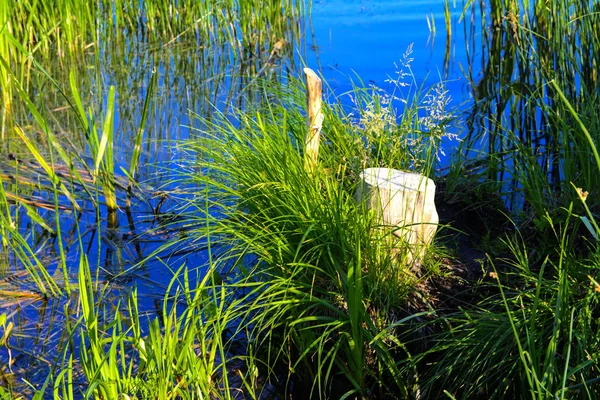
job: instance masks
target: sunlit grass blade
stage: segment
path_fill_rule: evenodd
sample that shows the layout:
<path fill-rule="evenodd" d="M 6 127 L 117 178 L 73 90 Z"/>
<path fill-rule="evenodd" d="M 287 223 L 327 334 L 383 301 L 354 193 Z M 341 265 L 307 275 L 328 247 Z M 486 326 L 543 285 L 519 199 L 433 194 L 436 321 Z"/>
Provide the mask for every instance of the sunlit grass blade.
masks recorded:
<path fill-rule="evenodd" d="M 594 140 L 585 125 L 581 120 L 578 114 L 573 107 L 571 103 L 567 98 L 561 89 L 555 81 L 556 80 L 552 80 L 548 83 L 550 83 L 558 94 L 560 98 L 564 103 L 568 110 L 571 116 L 574 118 L 585 137 L 589 145 L 589 148 L 592 152 L 598 169 L 598 173 L 600 173 L 600 156 L 598 153 Z"/>
<path fill-rule="evenodd" d="M 100 175 L 100 182 L 103 188 L 106 205 L 109 211 L 113 211 L 117 209 L 114 175 L 114 123 L 115 101 L 115 87 L 111 86 L 108 93 L 106 109 L 106 113 L 98 148 L 95 157 L 95 173 Z"/>
<path fill-rule="evenodd" d="M 129 173 L 132 178 L 136 176 L 142 148 L 142 143 L 150 109 L 151 101 L 153 96 L 158 75 L 157 71 L 152 71 L 152 72 L 149 84 L 147 88 L 146 98 L 145 98 L 140 122 L 135 136 L 134 147 L 130 163 Z M 131 188 L 131 181 L 130 183 L 130 190 Z"/>
<path fill-rule="evenodd" d="M 68 198 L 75 209 L 79 210 L 80 208 L 72 194 L 64 184 L 58 175 L 54 172 L 54 168 L 49 165 L 44 158 L 40 153 L 37 148 L 29 139 L 19 127 L 15 127 L 14 130 L 18 135 L 29 150 L 54 184 L 58 186 L 63 194 Z"/>

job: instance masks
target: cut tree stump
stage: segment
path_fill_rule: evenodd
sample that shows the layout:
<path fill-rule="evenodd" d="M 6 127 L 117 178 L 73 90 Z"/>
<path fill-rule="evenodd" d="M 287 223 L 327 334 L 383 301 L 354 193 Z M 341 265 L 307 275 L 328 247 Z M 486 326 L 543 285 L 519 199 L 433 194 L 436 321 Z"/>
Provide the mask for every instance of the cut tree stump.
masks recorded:
<path fill-rule="evenodd" d="M 393 232 L 401 241 L 398 245 L 397 250 L 407 248 L 410 252 L 406 254 L 408 262 L 412 262 L 422 260 L 427 248 L 431 243 L 435 234 L 439 220 L 434 201 L 435 195 L 435 184 L 431 179 L 419 174 L 384 168 L 367 168 L 360 174 L 361 182 L 357 189 L 356 196 L 357 202 L 362 202 L 370 210 L 374 210 L 378 215 L 378 222 L 385 227 L 391 228 Z"/>

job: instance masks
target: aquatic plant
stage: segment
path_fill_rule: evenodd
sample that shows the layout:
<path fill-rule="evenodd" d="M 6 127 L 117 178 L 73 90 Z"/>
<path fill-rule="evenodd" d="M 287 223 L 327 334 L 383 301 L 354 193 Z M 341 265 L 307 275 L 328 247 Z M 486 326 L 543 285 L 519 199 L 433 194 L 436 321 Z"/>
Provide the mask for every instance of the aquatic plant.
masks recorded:
<path fill-rule="evenodd" d="M 597 118 L 593 117 L 598 101 L 596 69 L 599 61 L 597 57 L 600 38 L 597 33 L 598 18 L 597 5 L 593 2 L 556 1 L 547 6 L 535 1 L 493 1 L 488 5 L 482 2 L 470 1 L 465 8 L 471 16 L 479 13 L 483 36 L 481 43 L 483 57 L 481 61 L 482 79 L 470 78 L 475 101 L 468 120 L 470 131 L 465 150 L 484 150 L 480 157 L 485 160 L 487 178 L 503 183 L 501 188 L 514 212 L 524 212 L 519 219 L 543 224 L 545 212 L 557 210 L 559 206 L 568 206 L 570 199 L 570 181 L 581 187 L 597 187 L 600 183 L 589 141 L 597 141 Z M 478 65 L 472 65 L 468 71 L 476 69 Z M 587 132 L 581 129 L 582 124 L 587 127 Z"/>
<path fill-rule="evenodd" d="M 554 226 L 557 244 L 556 251 L 545 256 L 541 265 L 531 259 L 522 237 L 507 238 L 504 243 L 510 252 L 506 259 L 490 260 L 486 281 L 479 290 L 489 293 L 472 305 L 465 304 L 458 312 L 438 316 L 433 323 L 448 326 L 440 333 L 432 336 L 433 348 L 417 357 L 430 364 L 424 377 L 423 393 L 429 398 L 441 397 L 444 390 L 456 398 L 470 398 L 484 393 L 488 398 L 598 398 L 597 378 L 600 357 L 595 315 L 598 305 L 595 285 L 584 274 L 598 262 L 595 258 L 582 260 L 570 252 L 569 219 L 574 217 L 570 208 L 566 225 Z"/>
<path fill-rule="evenodd" d="M 470 2 L 465 10 L 482 18 L 474 20 L 483 25 L 483 79 L 471 81 L 475 101 L 468 120 L 471 129 L 463 150 L 475 155 L 462 159 L 465 164 L 453 167 L 457 171 L 470 171 L 481 186 L 486 185 L 501 194 L 512 211 L 510 225 L 517 230 L 500 237 L 502 246 L 481 262 L 482 275 L 458 311 L 447 313 L 439 311 L 429 326 L 440 331 L 431 336 L 432 349 L 414 357 L 423 366 L 414 368 L 424 372 L 421 389 L 426 397 L 472 398 L 479 395 L 488 398 L 598 398 L 598 362 L 600 355 L 596 332 L 598 305 L 594 271 L 598 268 L 595 214 L 597 199 L 590 200 L 587 190 L 598 185 L 599 168 L 595 132 L 596 121 L 589 116 L 598 103 L 593 68 L 597 45 L 595 4 L 589 3 L 551 2 L 490 2 Z"/>
<path fill-rule="evenodd" d="M 195 391 L 196 385 L 176 390 L 179 377 L 174 375 L 162 352 L 173 354 L 174 350 L 159 343 L 177 343 L 182 332 L 175 330 L 162 340 L 164 320 L 152 325 L 152 351 L 156 350 L 156 359 L 144 353 L 143 342 L 129 336 L 132 332 L 124 328 L 134 310 L 114 310 L 114 292 L 125 290 L 109 279 L 123 279 L 129 265 L 144 259 L 143 242 L 136 235 L 137 219 L 130 214 L 142 203 L 156 218 L 165 197 L 161 194 L 156 209 L 151 202 L 156 190 L 142 181 L 150 178 L 162 155 L 159 145 L 171 139 L 167 116 L 153 112 L 150 106 L 152 99 L 156 109 L 173 100 L 191 96 L 201 105 L 197 109 L 224 102 L 223 87 L 231 88 L 231 99 L 240 75 L 240 86 L 260 73 L 262 78 L 277 78 L 277 63 L 291 53 L 292 47 L 278 43 L 294 42 L 303 3 L 268 4 L 252 3 L 262 11 L 256 15 L 248 2 L 182 3 L 167 9 L 161 4 L 144 3 L 142 9 L 136 4 L 68 1 L 49 5 L 43 2 L 24 3 L 11 1 L 0 4 L 0 75 L 2 90 L 2 154 L 0 200 L 0 232 L 3 246 L 0 272 L 3 310 L 10 310 L 9 318 L 19 318 L 24 324 L 15 328 L 10 339 L 0 346 L 3 359 L 9 346 L 29 360 L 32 370 L 12 375 L 10 362 L 1 377 L 13 396 L 48 396 L 54 383 L 54 395 L 72 398 L 84 393 L 111 398 L 115 393 L 154 393 L 160 383 L 166 397 Z M 39 325 L 64 334 L 58 341 L 35 337 L 25 325 L 36 318 L 24 317 L 31 302 L 48 301 L 49 307 L 40 307 Z M 218 358 L 202 378 L 192 375 L 211 396 L 216 392 L 214 373 L 221 365 Z M 173 77 L 189 79 L 196 91 L 164 95 Z M 65 302 L 64 314 L 56 313 L 47 320 L 42 310 L 60 308 Z M 130 131 L 132 146 L 117 153 L 115 143 L 126 142 Z M 149 363 L 141 373 L 135 351 L 141 352 Z M 60 357 L 51 348 L 65 352 L 60 366 L 45 362 Z M 165 56 L 153 51 L 159 43 L 168 49 L 177 48 Z M 120 230 L 117 218 L 126 213 L 129 224 Z M 138 332 L 148 322 L 131 317 Z M 44 352 L 39 358 L 27 350 L 29 345 Z M 188 339 L 201 332 L 190 325 Z M 88 374 L 89 388 L 77 385 Z M 131 361 L 120 358 L 131 347 Z M 161 82 L 152 71 L 161 68 Z M 59 330 L 55 318 L 66 326 Z M 11 312 L 21 305 L 25 311 Z M 188 319 L 176 320 L 180 327 Z M 114 318 L 116 325 L 103 322 Z M 251 95 L 252 86 L 243 92 Z"/>

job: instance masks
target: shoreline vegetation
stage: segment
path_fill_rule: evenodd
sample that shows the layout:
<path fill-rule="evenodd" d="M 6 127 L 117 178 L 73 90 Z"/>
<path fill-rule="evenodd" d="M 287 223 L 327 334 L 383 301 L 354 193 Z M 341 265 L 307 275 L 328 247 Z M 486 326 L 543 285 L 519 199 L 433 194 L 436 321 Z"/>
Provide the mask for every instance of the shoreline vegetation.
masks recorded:
<path fill-rule="evenodd" d="M 413 79 L 411 46 L 400 59 L 387 91 L 360 83 L 343 96 L 326 89 L 317 166 L 307 170 L 305 162 L 306 90 L 292 49 L 300 47 L 310 6 L 302 2 L 234 1 L 181 2 L 170 8 L 153 1 L 143 3 L 65 0 L 55 2 L 0 2 L 0 84 L 2 100 L 0 215 L 0 398 L 39 399 L 311 399 L 600 399 L 600 262 L 598 221 L 600 176 L 597 67 L 600 55 L 600 13 L 595 2 L 466 1 L 461 18 L 481 28 L 481 60 L 472 55 L 466 73 L 474 99 L 465 116 L 457 113 L 443 82 L 429 86 Z M 434 180 L 440 222 L 435 239 L 417 265 L 376 215 L 355 201 L 361 170 L 377 167 L 415 172 Z M 166 136 L 169 104 L 185 100 L 189 110 L 177 123 L 191 132 L 184 141 Z M 459 144 L 454 154 L 443 154 L 449 141 Z M 469 75 L 481 61 L 482 79 Z M 187 93 L 179 93 L 178 79 L 187 83 Z M 465 135 L 456 134 L 461 123 L 468 127 Z"/>

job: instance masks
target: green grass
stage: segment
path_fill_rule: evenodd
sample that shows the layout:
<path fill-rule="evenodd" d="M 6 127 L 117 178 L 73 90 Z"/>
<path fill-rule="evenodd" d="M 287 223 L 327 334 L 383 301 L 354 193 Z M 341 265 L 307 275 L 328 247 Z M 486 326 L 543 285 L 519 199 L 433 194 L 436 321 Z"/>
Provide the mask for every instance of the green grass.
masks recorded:
<path fill-rule="evenodd" d="M 546 7 L 538 1 L 510 2 L 492 1 L 488 7 L 476 7 L 478 2 L 470 2 L 465 9 L 475 14 L 480 9 L 483 27 L 482 54 L 483 77 L 479 82 L 471 81 L 475 101 L 469 121 L 471 127 L 469 139 L 465 143 L 465 152 L 479 142 L 483 142 L 487 178 L 503 183 L 501 191 L 510 192 L 510 203 L 515 213 L 522 213 L 521 218 L 543 219 L 545 212 L 568 206 L 571 200 L 571 182 L 582 188 L 590 189 L 599 186 L 597 166 L 589 160 L 599 158 L 590 144 L 596 142 L 597 120 L 593 114 L 598 101 L 596 69 L 599 61 L 597 57 L 600 38 L 597 33 L 598 18 L 597 5 L 591 2 L 556 1 Z M 471 65 L 470 70 L 477 69 L 477 65 Z"/>
<path fill-rule="evenodd" d="M 484 393 L 490 398 L 597 398 L 598 353 L 597 322 L 593 316 L 597 309 L 597 293 L 594 286 L 584 274 L 596 262 L 592 260 L 583 261 L 569 250 L 568 226 L 555 227 L 557 251 L 547 256 L 541 265 L 535 265 L 529 260 L 526 246 L 520 237 L 505 242 L 511 258 L 493 261 L 492 281 L 486 284 L 495 294 L 481 299 L 474 306 L 464 307 L 461 312 L 440 316 L 450 329 L 435 335 L 431 354 L 423 354 L 425 360 L 435 359 L 425 385 L 431 398 L 441 395 L 442 390 L 447 390 L 457 398 L 469 398 Z"/>
<path fill-rule="evenodd" d="M 229 320 L 215 305 L 232 295 L 209 280 L 190 288 L 187 274 L 174 274 L 189 284 L 174 298 L 191 303 L 186 314 L 173 306 L 167 292 L 162 317 L 150 322 L 138 316 L 135 293 L 126 305 L 114 304 L 114 285 L 101 279 L 110 265 L 101 262 L 103 250 L 114 255 L 115 275 L 123 272 L 123 249 L 114 243 L 117 213 L 135 209 L 133 202 L 148 202 L 153 190 L 144 185 L 156 147 L 171 139 L 162 131 L 170 129 L 159 110 L 173 98 L 180 102 L 191 93 L 169 93 L 169 82 L 177 77 L 198 83 L 193 96 L 199 109 L 223 101 L 222 92 L 226 81 L 239 82 L 233 77 L 242 75 L 247 83 L 256 75 L 277 80 L 275 64 L 289 56 L 293 46 L 285 45 L 275 52 L 278 43 L 295 43 L 303 3 L 196 2 L 178 3 L 179 8 L 147 2 L 141 8 L 131 3 L 64 1 L 50 6 L 42 1 L 25 3 L 10 1 L 0 7 L 0 81 L 2 88 L 2 155 L 12 161 L 2 165 L 2 186 L 0 190 L 0 231 L 2 239 L 2 310 L 12 310 L 23 292 L 16 278 L 26 269 L 36 301 L 50 302 L 52 309 L 64 307 L 64 330 L 49 323 L 47 329 L 65 333 L 54 347 L 63 354 L 62 362 L 53 366 L 32 364 L 32 372 L 2 370 L 2 389 L 15 397 L 48 396 L 76 397 L 83 393 L 99 398 L 113 398 L 122 392 L 143 398 L 170 398 L 203 396 L 229 398 L 228 372 L 225 368 L 226 346 L 220 342 Z M 2 349 L 29 354 L 25 344 L 31 340 L 46 350 L 39 358 L 55 360 L 56 355 L 46 341 L 31 337 L 25 321 L 16 329 L 4 321 L 0 327 L 3 336 Z M 121 155 L 114 146 L 128 141 L 130 131 L 133 146 Z M 251 374 L 241 383 L 252 388 L 263 385 Z M 85 244 L 98 247 L 97 257 L 87 260 Z M 89 214 L 96 217 L 93 226 L 78 227 L 79 220 L 88 221 Z M 150 336 L 141 337 L 141 326 L 150 325 Z M 146 59 L 133 69 L 127 60 Z M 170 55 L 164 58 L 156 49 L 169 49 Z M 114 86 L 104 81 L 107 74 L 114 76 Z M 90 232 L 97 233 L 95 243 L 88 243 Z M 252 86 L 243 91 L 252 96 Z M 117 163 L 127 166 L 120 172 Z M 132 216 L 129 227 L 135 232 Z M 31 386 L 20 379 L 31 379 Z M 75 311 L 66 306 L 76 304 Z"/>
<path fill-rule="evenodd" d="M 382 101 L 382 93 L 358 89 L 354 93 L 358 116 L 354 122 L 334 99 L 324 107 L 325 118 L 318 167 L 314 173 L 305 170 L 303 155 L 305 128 L 303 109 L 305 93 L 293 82 L 281 88 L 269 85 L 264 88 L 265 100 L 258 106 L 227 116 L 215 111 L 210 120 L 199 118 L 201 129 L 194 140 L 185 146 L 192 162 L 189 166 L 195 194 L 189 204 L 197 210 L 189 213 L 186 225 L 197 227 L 187 232 L 199 243 L 205 243 L 209 237 L 216 269 L 234 274 L 230 285 L 241 293 L 241 301 L 231 313 L 240 322 L 238 328 L 259 360 L 259 374 L 272 378 L 281 394 L 326 398 L 335 397 L 380 397 L 408 394 L 410 375 L 402 370 L 411 355 L 396 334 L 421 314 L 403 315 L 401 309 L 420 278 L 406 263 L 406 254 L 392 249 L 399 245 L 390 239 L 391 231 L 377 225 L 375 216 L 356 203 L 355 194 L 360 171 L 367 166 L 412 167 L 427 173 L 431 172 L 441 133 L 433 130 L 434 122 L 426 127 L 417 116 L 423 97 L 413 94 L 402 116 L 393 115 L 393 105 Z M 297 393 L 287 393 L 291 386 L 304 389 Z"/>
<path fill-rule="evenodd" d="M 599 167 L 596 145 L 597 123 L 592 111 L 598 104 L 595 70 L 598 42 L 596 5 L 589 3 L 553 2 L 546 5 L 540 2 L 492 2 L 488 6 L 471 1 L 464 9 L 470 13 L 480 12 L 483 26 L 483 79 L 471 82 L 475 100 L 468 122 L 472 129 L 462 149 L 472 155 L 463 159 L 465 164 L 450 171 L 453 183 L 465 182 L 462 174 L 471 166 L 481 186 L 486 185 L 507 201 L 511 209 L 513 232 L 499 238 L 482 267 L 483 277 L 457 312 L 439 312 L 431 324 L 440 331 L 433 335 L 431 350 L 415 357 L 426 372 L 423 388 L 426 397 L 435 398 L 448 394 L 455 398 L 583 398 L 599 398 L 598 388 L 597 295 L 595 280 L 598 247 L 596 222 L 597 200 L 590 195 L 598 185 Z"/>
<path fill-rule="evenodd" d="M 2 85 L 2 153 L 21 153 L 20 147 L 13 144 L 15 136 L 12 126 L 18 124 L 31 139 L 35 135 L 29 131 L 29 107 L 19 99 L 21 89 L 30 99 L 34 106 L 43 111 L 46 124 L 64 147 L 69 141 L 77 154 L 86 154 L 89 136 L 81 127 L 83 120 L 105 118 L 107 108 L 100 99 L 108 97 L 109 86 L 115 86 L 115 110 L 121 118 L 115 127 L 116 140 L 137 141 L 135 135 L 142 119 L 147 121 L 142 153 L 155 151 L 149 144 L 172 139 L 164 133 L 178 131 L 178 120 L 156 112 L 174 102 L 182 105 L 181 113 L 187 109 L 208 110 L 215 104 L 231 104 L 239 91 L 252 92 L 248 84 L 258 73 L 278 79 L 277 64 L 289 64 L 300 36 L 299 18 L 304 13 L 303 2 L 287 1 L 276 5 L 264 1 L 180 2 L 174 7 L 147 1 L 141 6 L 128 1 L 110 2 L 101 1 L 83 2 L 78 0 L 55 3 L 50 7 L 43 0 L 26 3 L 11 0 L 2 5 L 0 20 L 0 78 Z M 161 78 L 152 94 L 146 91 L 153 70 L 161 69 Z M 79 96 L 86 108 L 75 113 L 70 112 L 65 97 L 74 103 Z M 193 97 L 179 86 L 168 83 L 182 79 L 192 89 Z M 156 104 L 155 108 L 143 110 L 146 94 L 152 95 Z M 287 43 L 274 57 L 270 57 L 278 43 Z M 57 85 L 60 90 L 44 90 Z M 44 143 L 37 143 L 38 150 Z"/>
<path fill-rule="evenodd" d="M 37 290 L 35 299 L 59 305 L 47 328 L 62 331 L 60 339 L 34 341 L 59 350 L 42 354 L 27 386 L 8 366 L 0 371 L 0 394 L 17 398 L 210 398 L 267 398 L 454 398 L 595 399 L 600 397 L 600 345 L 598 333 L 598 198 L 595 192 L 600 174 L 596 132 L 597 6 L 588 3 L 490 2 L 488 6 L 468 1 L 465 12 L 482 6 L 484 78 L 471 84 L 476 98 L 469 121 L 474 130 L 444 179 L 443 205 L 454 204 L 484 218 L 481 237 L 470 236 L 471 246 L 484 250 L 480 271 L 472 268 L 459 280 L 446 265 L 463 253 L 449 254 L 454 232 L 437 239 L 418 269 L 409 264 L 401 243 L 354 199 L 361 171 L 368 167 L 389 167 L 415 171 L 435 179 L 442 138 L 450 136 L 454 116 L 443 83 L 428 88 L 410 77 L 411 49 L 401 58 L 391 93 L 358 85 L 352 92 L 353 114 L 328 92 L 317 170 L 307 172 L 304 165 L 305 97 L 303 85 L 291 77 L 282 85 L 270 73 L 275 47 L 296 34 L 301 3 L 219 2 L 182 3 L 179 9 L 151 2 L 139 8 L 130 3 L 64 1 L 52 8 L 41 2 L 0 4 L 0 84 L 3 88 L 2 132 L 8 152 L 18 139 L 18 160 L 3 170 L 0 191 L 0 227 L 2 250 L 0 290 L 7 286 L 18 269 L 25 269 Z M 99 204 L 114 211 L 131 204 L 132 194 L 141 189 L 144 158 L 167 78 L 201 70 L 199 79 L 225 79 L 230 65 L 238 65 L 248 86 L 225 95 L 238 105 L 221 112 L 210 103 L 219 97 L 222 80 L 193 94 L 205 99 L 192 119 L 193 139 L 178 145 L 185 156 L 170 184 L 182 186 L 171 194 L 177 201 L 177 223 L 159 226 L 179 233 L 166 247 L 135 267 L 112 271 L 112 277 L 124 279 L 144 270 L 152 258 L 172 277 L 152 312 L 140 311 L 139 293 L 134 287 L 115 297 L 116 284 L 101 278 L 101 257 L 87 259 L 83 237 L 90 228 L 75 221 L 66 233 L 64 210 L 78 216 L 80 203 L 93 204 L 98 248 L 110 241 Z M 0 347 L 4 354 L 26 353 L 32 330 L 19 324 L 11 310 L 21 292 L 0 291 L 6 308 L 0 314 Z M 121 63 L 133 35 L 149 46 L 182 47 L 166 64 L 155 60 L 143 70 L 126 70 Z M 132 147 L 122 176 L 116 167 L 115 145 L 132 125 Z M 48 108 L 48 95 L 32 96 L 39 84 L 49 85 L 68 108 L 63 120 Z M 179 250 L 203 250 L 209 255 L 206 267 L 175 262 L 168 255 Z M 117 89 L 101 80 L 99 48 L 110 51 Z M 63 62 L 82 56 L 92 73 L 75 67 L 53 80 L 61 64 L 47 64 L 55 54 Z M 470 146 L 483 138 L 485 145 L 473 160 Z M 506 225 L 499 223 L 505 211 L 502 198 L 512 207 Z M 105 105 L 93 101 L 89 92 L 105 95 Z M 446 1 L 445 22 L 451 24 L 450 4 Z M 149 81 L 144 97 L 134 88 Z M 130 109 L 129 97 L 142 99 Z M 405 104 L 398 113 L 394 98 Z M 117 112 L 125 123 L 115 125 Z"/>

